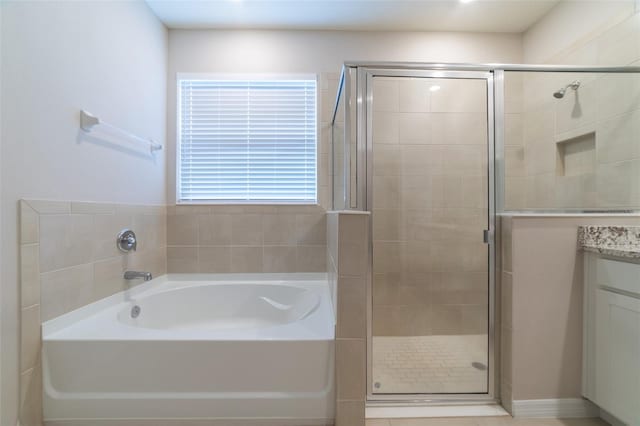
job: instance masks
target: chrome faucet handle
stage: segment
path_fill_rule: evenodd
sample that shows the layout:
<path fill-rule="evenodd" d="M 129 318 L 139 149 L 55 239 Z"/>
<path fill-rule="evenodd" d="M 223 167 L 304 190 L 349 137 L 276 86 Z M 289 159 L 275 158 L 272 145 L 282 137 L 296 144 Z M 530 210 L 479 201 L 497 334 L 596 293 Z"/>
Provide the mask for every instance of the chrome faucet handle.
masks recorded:
<path fill-rule="evenodd" d="M 137 247 L 137 241 L 135 233 L 132 230 L 126 229 L 120 232 L 117 237 L 117 245 L 120 251 L 125 252 L 136 251 Z"/>
<path fill-rule="evenodd" d="M 152 280 L 153 276 L 150 272 L 136 271 L 125 271 L 123 277 L 126 280 L 133 280 L 138 278 L 142 278 L 145 280 L 143 281 L 148 281 Z"/>

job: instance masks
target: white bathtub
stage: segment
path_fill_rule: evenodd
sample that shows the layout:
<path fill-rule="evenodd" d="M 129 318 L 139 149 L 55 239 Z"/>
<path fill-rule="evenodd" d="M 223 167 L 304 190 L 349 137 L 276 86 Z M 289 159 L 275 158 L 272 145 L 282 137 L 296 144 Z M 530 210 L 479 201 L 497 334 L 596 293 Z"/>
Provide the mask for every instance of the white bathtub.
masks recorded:
<path fill-rule="evenodd" d="M 186 274 L 164 276 L 49 321 L 43 325 L 44 416 L 47 421 L 75 420 L 82 424 L 91 424 L 92 419 L 242 419 L 243 423 L 268 419 L 279 424 L 323 424 L 332 422 L 334 410 L 333 396 L 334 320 L 326 276 L 322 274 Z M 140 314 L 132 319 L 132 310 L 137 306 Z"/>

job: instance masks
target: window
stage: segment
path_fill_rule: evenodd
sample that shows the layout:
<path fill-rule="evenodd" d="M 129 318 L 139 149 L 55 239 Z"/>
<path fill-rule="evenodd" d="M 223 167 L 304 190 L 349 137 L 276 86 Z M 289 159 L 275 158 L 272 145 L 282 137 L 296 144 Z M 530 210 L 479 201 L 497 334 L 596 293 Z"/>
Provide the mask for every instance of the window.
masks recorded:
<path fill-rule="evenodd" d="M 179 94 L 178 164 L 177 179 L 178 203 L 230 202 L 235 203 L 317 203 L 317 152 L 316 79 L 186 79 L 180 78 L 178 82 Z"/>

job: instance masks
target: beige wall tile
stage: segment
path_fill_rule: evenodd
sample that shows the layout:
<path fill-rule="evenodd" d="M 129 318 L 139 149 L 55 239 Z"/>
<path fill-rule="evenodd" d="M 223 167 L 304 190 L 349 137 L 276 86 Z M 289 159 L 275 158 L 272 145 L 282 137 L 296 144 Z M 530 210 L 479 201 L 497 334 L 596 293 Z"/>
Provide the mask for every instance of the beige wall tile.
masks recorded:
<path fill-rule="evenodd" d="M 338 291 L 338 304 L 337 315 L 336 338 L 360 338 L 364 339 L 366 336 L 366 282 L 364 277 L 353 277 L 339 276 L 337 285 Z"/>
<path fill-rule="evenodd" d="M 106 203 L 80 202 L 71 202 L 71 214 L 115 214 L 115 205 Z"/>
<path fill-rule="evenodd" d="M 373 175 L 380 176 L 386 175 L 391 176 L 397 176 L 402 174 L 401 151 L 401 147 L 397 145 L 374 144 L 375 155 L 373 157 Z"/>
<path fill-rule="evenodd" d="M 21 310 L 21 330 L 20 369 L 22 372 L 35 367 L 38 363 L 41 343 L 41 330 L 40 305 L 34 305 Z"/>
<path fill-rule="evenodd" d="M 338 339 L 336 342 L 336 388 L 338 400 L 351 399 L 364 399 L 365 395 L 366 369 L 366 360 L 365 339 Z"/>
<path fill-rule="evenodd" d="M 216 247 L 228 249 L 231 257 L 229 269 L 235 272 L 250 272 L 240 270 L 243 264 L 255 272 L 265 270 L 283 272 L 309 271 L 324 272 L 326 268 L 326 240 L 327 236 L 326 213 L 320 206 L 256 206 L 213 206 L 209 213 L 202 212 L 198 217 L 198 227 L 199 241 L 193 247 Z M 243 251 L 250 255 L 250 259 L 242 260 L 239 248 L 244 245 L 253 249 Z M 213 269 L 225 270 L 224 263 Z M 201 271 L 207 269 L 200 258 Z M 175 263 L 169 263 L 169 272 L 175 272 L 171 269 Z M 185 211 L 179 216 L 189 216 Z M 323 256 L 317 255 L 322 250 Z M 282 248 L 266 248 L 279 246 Z M 217 251 L 209 250 L 212 254 Z"/>
<path fill-rule="evenodd" d="M 20 424 L 26 426 L 38 426 L 42 425 L 43 418 L 42 407 L 42 374 L 39 362 L 36 367 L 24 372 L 20 376 L 20 390 L 21 394 L 19 412 Z"/>
<path fill-rule="evenodd" d="M 447 145 L 471 145 L 476 144 L 486 146 L 487 142 L 487 116 L 483 113 L 441 113 L 433 115 L 431 119 L 432 125 L 432 143 Z"/>
<path fill-rule="evenodd" d="M 296 217 L 295 230 L 297 237 L 297 243 L 301 245 L 326 245 L 326 214 L 298 214 Z"/>
<path fill-rule="evenodd" d="M 486 113 L 487 107 L 487 101 L 486 94 L 487 90 L 485 82 L 480 80 L 471 80 L 433 79 L 432 81 L 434 85 L 439 85 L 441 89 L 431 93 L 431 112 L 477 112 Z"/>
<path fill-rule="evenodd" d="M 41 273 L 90 262 L 93 257 L 93 243 L 94 239 L 93 216 L 89 215 L 40 215 L 40 263 Z"/>
<path fill-rule="evenodd" d="M 149 248 L 154 249 L 152 248 L 162 247 L 167 245 L 166 229 L 167 227 L 165 213 L 159 214 L 139 214 L 133 215 L 132 229 L 136 232 L 138 242 L 137 251 L 143 251 Z"/>
<path fill-rule="evenodd" d="M 428 79 L 414 78 L 400 78 L 399 81 L 399 111 L 405 113 L 416 113 L 429 112 L 430 108 L 430 93 L 429 89 L 431 86 Z"/>
<path fill-rule="evenodd" d="M 402 181 L 400 176 L 377 176 L 373 175 L 373 208 L 395 208 L 401 203 L 401 185 Z"/>
<path fill-rule="evenodd" d="M 242 214 L 232 216 L 232 245 L 251 245 L 255 246 L 263 244 L 263 237 L 262 216 L 258 214 Z"/>
<path fill-rule="evenodd" d="M 39 217 L 37 212 L 25 201 L 20 201 L 20 244 L 31 244 L 39 242 Z"/>
<path fill-rule="evenodd" d="M 198 216 L 187 214 L 174 215 L 170 214 L 167 217 L 167 245 L 184 246 L 188 246 L 197 245 L 198 241 Z"/>
<path fill-rule="evenodd" d="M 331 212 L 327 214 L 327 248 L 330 255 L 336 262 L 338 258 L 338 223 L 339 213 Z"/>
<path fill-rule="evenodd" d="M 21 307 L 24 308 L 40 303 L 40 282 L 39 277 L 40 270 L 39 263 L 39 244 L 30 244 L 20 246 L 20 271 L 21 293 Z"/>
<path fill-rule="evenodd" d="M 640 109 L 640 77 L 634 74 L 614 74 L 601 77 L 597 83 L 597 94 L 598 102 L 597 109 L 598 118 L 605 119 L 634 110 Z"/>
<path fill-rule="evenodd" d="M 399 273 L 403 271 L 404 264 L 409 260 L 407 255 L 408 251 L 407 247 L 407 243 L 401 242 L 377 241 L 374 240 L 373 245 L 373 273 L 385 273 L 394 272 Z M 357 256 L 361 258 L 360 250 L 356 251 Z M 343 259 L 347 260 L 348 258 L 346 254 Z M 358 275 L 360 271 L 355 274 Z"/>
<path fill-rule="evenodd" d="M 127 269 L 147 271 L 152 273 L 154 277 L 160 276 L 167 273 L 167 251 L 166 247 L 157 247 L 159 248 L 148 249 L 125 256 L 126 266 Z"/>
<path fill-rule="evenodd" d="M 278 273 L 294 271 L 296 270 L 296 256 L 297 248 L 294 246 L 265 246 L 263 250 L 263 272 L 272 273 L 278 272 Z"/>
<path fill-rule="evenodd" d="M 365 404 L 363 400 L 355 401 L 348 401 L 338 400 L 336 404 L 336 426 L 365 426 Z"/>
<path fill-rule="evenodd" d="M 533 110 L 527 110 L 524 115 L 524 139 L 525 145 L 531 143 L 535 143 L 539 141 L 546 141 L 553 140 L 555 129 L 555 118 L 553 106 L 550 100 L 548 103 L 541 108 Z"/>
<path fill-rule="evenodd" d="M 126 289 L 133 283 L 124 280 L 124 271 L 127 269 L 126 256 L 120 256 L 115 258 L 99 261 L 93 263 L 93 281 L 91 299 L 98 300 L 109 296 Z"/>
<path fill-rule="evenodd" d="M 263 258 L 263 250 L 262 246 L 245 246 L 241 247 L 231 247 L 231 272 L 238 272 L 253 273 L 262 272 Z"/>
<path fill-rule="evenodd" d="M 267 214 L 263 216 L 263 223 L 264 245 L 293 245 L 297 244 L 298 236 L 297 232 L 292 232 L 296 229 L 296 214 L 292 213 L 278 213 L 274 214 Z"/>
<path fill-rule="evenodd" d="M 37 213 L 41 215 L 56 214 L 67 214 L 71 213 L 71 203 L 64 201 L 33 200 L 26 200 L 27 204 L 29 204 Z"/>
<path fill-rule="evenodd" d="M 374 144 L 397 144 L 399 141 L 399 116 L 397 113 L 389 112 L 374 112 L 373 127 L 373 132 L 372 136 Z"/>
<path fill-rule="evenodd" d="M 296 272 L 326 272 L 326 246 L 298 246 L 296 253 Z"/>
<path fill-rule="evenodd" d="M 459 305 L 432 305 L 430 308 L 430 323 L 433 334 L 459 334 L 463 327 L 463 312 L 466 308 Z"/>
<path fill-rule="evenodd" d="M 232 222 L 232 215 L 226 214 L 211 214 L 207 215 L 199 215 L 197 219 L 198 221 L 198 244 L 201 246 L 218 246 L 229 245 L 231 244 Z"/>
<path fill-rule="evenodd" d="M 598 163 L 612 163 L 636 158 L 640 158 L 640 117 L 640 110 L 636 110 L 598 123 L 597 134 L 597 157 Z"/>
<path fill-rule="evenodd" d="M 133 216 L 125 213 L 118 212 L 114 214 L 102 214 L 93 216 L 94 220 L 93 226 L 94 230 L 93 239 L 93 260 L 102 260 L 112 258 L 123 254 L 118 248 L 116 244 L 117 235 L 123 230 L 128 228 L 133 229 L 139 239 L 140 235 L 138 235 L 139 228 L 133 225 Z"/>
<path fill-rule="evenodd" d="M 523 74 L 518 72 L 506 72 L 504 77 L 505 93 L 505 109 L 506 113 L 521 113 L 524 106 L 524 101 L 523 97 L 524 93 L 523 87 L 524 81 Z"/>
<path fill-rule="evenodd" d="M 198 271 L 198 247 L 177 247 L 167 246 L 167 270 L 171 273 L 194 273 Z"/>
<path fill-rule="evenodd" d="M 628 206 L 636 206 L 640 205 L 640 160 L 632 160 L 616 163 L 602 164 L 598 166 L 596 180 L 598 199 L 597 203 L 601 206 L 617 207 Z"/>
<path fill-rule="evenodd" d="M 226 273 L 231 272 L 231 247 L 198 247 L 198 272 L 203 273 Z"/>
<path fill-rule="evenodd" d="M 445 170 L 445 147 L 438 145 L 410 145 L 401 147 L 401 174 L 405 176 L 408 175 L 413 175 L 426 176 L 424 175 L 443 173 Z M 375 154 L 375 145 L 374 152 Z"/>
<path fill-rule="evenodd" d="M 377 240 L 403 240 L 407 238 L 406 226 L 405 211 L 401 209 L 376 209 L 372 215 L 373 225 L 373 234 Z"/>
<path fill-rule="evenodd" d="M 521 113 L 513 114 L 506 113 L 504 118 L 505 136 L 505 146 L 523 146 L 524 140 L 523 117 Z"/>
<path fill-rule="evenodd" d="M 53 318 L 90 303 L 93 299 L 93 266 L 89 263 L 55 271 L 42 273 L 40 277 L 41 285 L 41 312 L 42 320 L 46 321 Z"/>
<path fill-rule="evenodd" d="M 518 177 L 526 175 L 524 158 L 525 152 L 523 147 L 519 146 L 506 146 L 504 156 L 505 154 L 505 175 L 508 177 Z"/>
<path fill-rule="evenodd" d="M 375 78 L 373 85 L 373 107 L 374 111 L 384 111 L 397 112 L 399 108 L 399 83 L 396 79 L 380 78 Z"/>
<path fill-rule="evenodd" d="M 338 266 L 340 275 L 364 276 L 368 268 L 368 247 L 364 242 L 360 243 L 354 242 L 342 242 L 339 247 L 339 255 Z"/>
<path fill-rule="evenodd" d="M 398 140 L 400 144 L 415 145 L 422 145 L 432 143 L 432 118 L 430 114 L 426 113 L 404 113 L 399 115 L 398 120 Z"/>
<path fill-rule="evenodd" d="M 489 278 L 487 272 L 459 271 L 446 271 L 437 274 L 438 279 L 431 280 L 428 287 L 429 293 L 429 299 L 433 304 L 456 305 L 482 305 L 487 303 L 488 297 L 488 284 Z"/>

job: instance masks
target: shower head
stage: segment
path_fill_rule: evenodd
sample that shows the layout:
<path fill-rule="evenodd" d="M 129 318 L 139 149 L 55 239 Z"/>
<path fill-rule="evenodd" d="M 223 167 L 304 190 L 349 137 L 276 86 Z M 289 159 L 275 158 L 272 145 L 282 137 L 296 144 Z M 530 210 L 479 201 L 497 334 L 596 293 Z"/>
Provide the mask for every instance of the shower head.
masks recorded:
<path fill-rule="evenodd" d="M 566 90 L 569 88 L 576 90 L 580 87 L 580 83 L 581 84 L 579 80 L 576 80 L 571 83 L 553 93 L 553 96 L 558 99 L 562 99 L 565 95 L 566 94 Z"/>
<path fill-rule="evenodd" d="M 555 92 L 554 92 L 553 96 L 558 99 L 562 99 L 564 96 L 566 92 L 566 88 L 563 88 L 559 90 Z"/>

